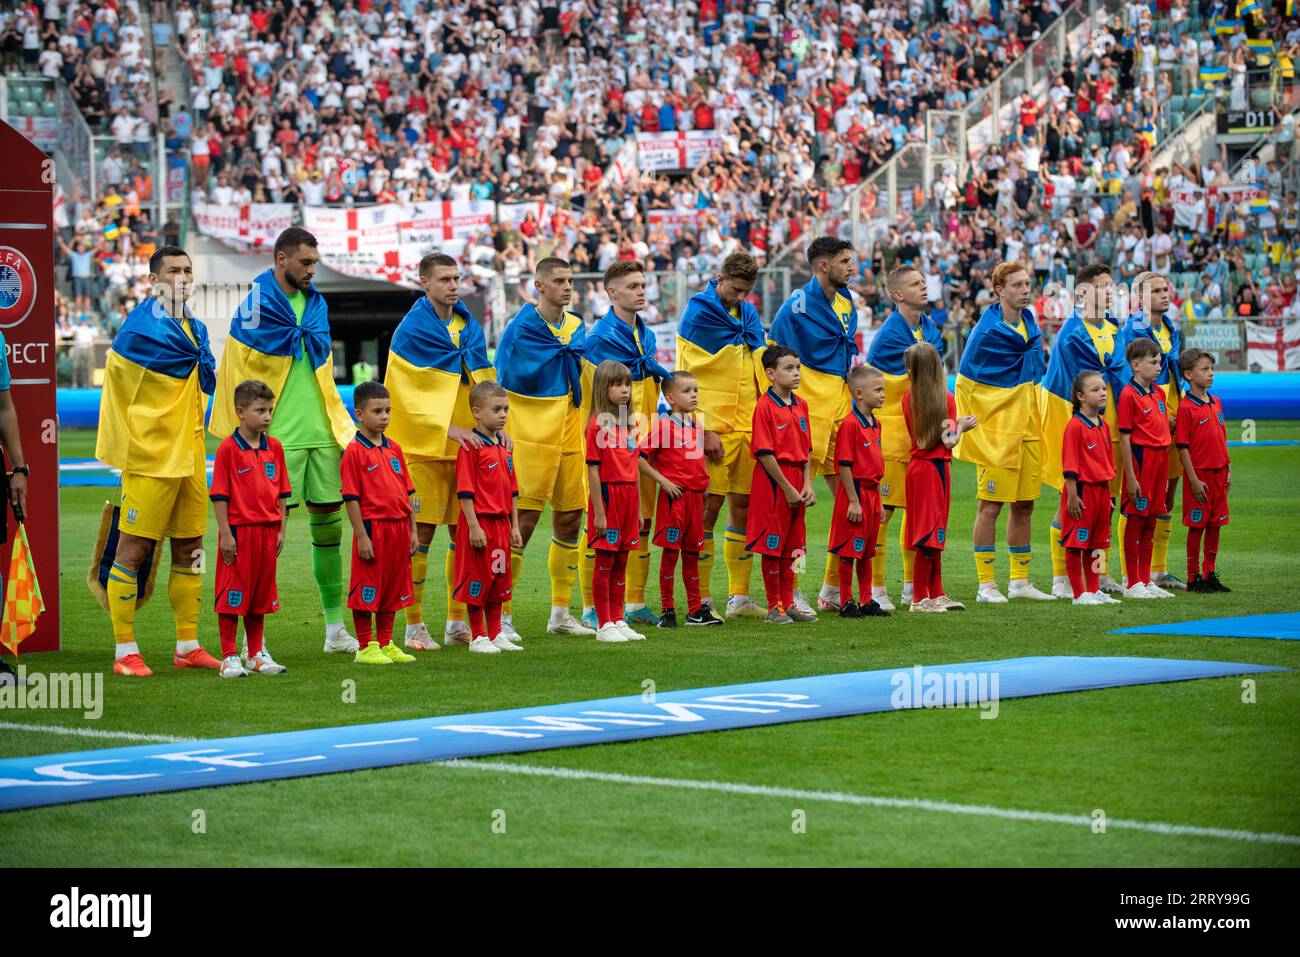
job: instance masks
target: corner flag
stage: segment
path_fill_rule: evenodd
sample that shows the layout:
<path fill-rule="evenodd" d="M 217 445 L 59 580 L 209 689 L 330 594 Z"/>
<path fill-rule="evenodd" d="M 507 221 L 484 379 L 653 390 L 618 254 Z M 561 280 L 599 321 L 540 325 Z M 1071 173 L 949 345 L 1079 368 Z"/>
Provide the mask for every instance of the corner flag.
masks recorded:
<path fill-rule="evenodd" d="M 37 620 L 45 608 L 30 549 L 24 524 L 19 523 L 17 536 L 12 549 L 2 619 L 0 623 L 0 643 L 16 655 L 20 644 L 35 630 Z"/>

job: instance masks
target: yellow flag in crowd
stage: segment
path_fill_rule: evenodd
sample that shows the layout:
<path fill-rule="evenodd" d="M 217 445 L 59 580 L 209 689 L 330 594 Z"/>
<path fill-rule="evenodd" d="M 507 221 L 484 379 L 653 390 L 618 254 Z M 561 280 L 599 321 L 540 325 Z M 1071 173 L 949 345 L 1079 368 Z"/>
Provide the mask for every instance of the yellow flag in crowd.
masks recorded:
<path fill-rule="evenodd" d="M 45 609 L 24 525 L 19 523 L 18 533 L 13 545 L 7 581 L 2 620 L 0 620 L 0 643 L 17 655 L 19 645 L 34 631 L 37 620 Z"/>

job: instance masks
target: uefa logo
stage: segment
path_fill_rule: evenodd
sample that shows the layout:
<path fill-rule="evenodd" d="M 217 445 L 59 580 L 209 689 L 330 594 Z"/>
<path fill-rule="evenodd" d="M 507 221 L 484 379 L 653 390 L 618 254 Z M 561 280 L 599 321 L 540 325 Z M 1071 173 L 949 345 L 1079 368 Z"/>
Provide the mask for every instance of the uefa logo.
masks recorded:
<path fill-rule="evenodd" d="M 21 251 L 9 246 L 0 246 L 0 329 L 11 328 L 21 323 L 31 311 L 35 303 L 37 291 L 37 283 L 31 263 Z"/>

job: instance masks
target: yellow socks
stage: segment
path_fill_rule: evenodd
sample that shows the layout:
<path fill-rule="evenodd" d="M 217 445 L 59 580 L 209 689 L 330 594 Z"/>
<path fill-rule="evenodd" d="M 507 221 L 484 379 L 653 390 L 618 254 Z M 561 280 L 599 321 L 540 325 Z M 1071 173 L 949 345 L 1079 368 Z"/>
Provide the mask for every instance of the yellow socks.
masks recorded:
<path fill-rule="evenodd" d="M 983 547 L 975 546 L 973 550 L 979 586 L 995 584 L 995 565 L 996 551 L 994 547 Z"/>
<path fill-rule="evenodd" d="M 1161 576 L 1168 572 L 1167 563 L 1168 551 L 1172 527 L 1172 515 L 1167 514 L 1157 516 L 1152 555 L 1151 569 L 1153 576 Z"/>
<path fill-rule="evenodd" d="M 114 562 L 108 575 L 107 590 L 109 609 L 115 640 L 119 645 L 135 642 L 134 625 L 138 587 L 137 573 Z"/>
<path fill-rule="evenodd" d="M 838 556 L 828 551 L 823 579 L 823 587 L 828 588 L 833 587 L 838 595 L 838 588 L 839 564 L 840 560 Z"/>
<path fill-rule="evenodd" d="M 1117 535 L 1112 541 L 1118 543 L 1120 547 L 1118 549 L 1120 560 L 1120 565 L 1121 575 L 1127 579 L 1128 571 L 1126 566 L 1123 543 L 1127 525 L 1127 516 L 1121 512 L 1118 523 Z"/>
<path fill-rule="evenodd" d="M 594 590 L 593 577 L 595 562 L 595 550 L 584 545 L 579 551 L 578 565 L 579 569 L 578 577 L 584 611 L 589 608 L 594 608 Z"/>
<path fill-rule="evenodd" d="M 571 599 L 572 588 L 577 575 L 579 554 L 578 539 L 562 540 L 553 536 L 548 554 L 548 568 L 551 584 L 551 603 L 553 607 L 559 606 L 568 607 Z"/>
<path fill-rule="evenodd" d="M 725 529 L 724 550 L 724 557 L 728 575 L 728 594 L 748 596 L 753 566 L 753 554 L 745 550 L 746 538 L 744 529 L 737 529 L 729 525 Z M 701 577 L 704 572 L 701 566 Z"/>
<path fill-rule="evenodd" d="M 455 560 L 454 541 L 449 546 L 445 560 L 445 574 L 447 594 L 447 619 L 455 621 L 466 621 L 466 609 L 464 604 L 452 598 L 452 593 L 455 587 Z M 454 534 L 454 527 L 449 527 L 449 531 Z"/>
<path fill-rule="evenodd" d="M 873 589 L 885 587 L 886 576 L 885 571 L 885 561 L 887 553 L 887 534 L 888 528 L 887 522 L 882 522 L 878 530 L 878 535 L 876 544 L 875 555 L 872 561 L 872 583 Z M 886 512 L 887 517 L 892 517 L 892 512 Z"/>
<path fill-rule="evenodd" d="M 903 568 L 903 586 L 910 585 L 913 581 L 913 572 L 916 553 L 906 547 L 906 515 L 904 514 L 903 519 L 899 524 L 899 543 L 902 554 Z"/>
<path fill-rule="evenodd" d="M 625 604 L 644 605 L 647 579 L 649 574 L 651 551 L 650 553 L 652 532 L 647 530 L 640 534 L 640 544 L 637 551 L 628 556 L 626 580 Z"/>
<path fill-rule="evenodd" d="M 1029 569 L 1032 552 L 1032 545 L 1024 546 L 1009 546 L 1010 558 L 1010 582 L 1027 581 L 1029 577 Z"/>
<path fill-rule="evenodd" d="M 202 591 L 202 576 L 200 570 L 172 565 L 168 583 L 168 597 L 174 613 L 177 648 L 178 653 L 184 654 L 198 647 L 197 631 Z"/>
<path fill-rule="evenodd" d="M 517 589 L 520 578 L 520 572 L 522 567 L 524 556 L 523 550 L 512 548 L 511 559 L 512 585 L 512 590 Z M 504 602 L 502 608 L 503 614 L 508 615 L 512 614 L 512 602 Z"/>
<path fill-rule="evenodd" d="M 427 575 L 429 546 L 421 544 L 412 558 L 412 572 L 413 594 L 412 604 L 405 609 L 405 620 L 408 625 L 421 623 L 424 619 L 422 605 Z"/>
<path fill-rule="evenodd" d="M 701 599 L 707 599 L 712 597 L 711 588 L 711 578 L 715 555 L 714 550 L 714 533 L 711 529 L 704 532 L 704 541 L 700 553 L 698 563 Z"/>
<path fill-rule="evenodd" d="M 1053 578 L 1066 578 L 1068 574 L 1067 570 L 1065 549 L 1060 541 L 1062 530 L 1061 526 L 1055 521 L 1049 525 L 1049 541 Z"/>

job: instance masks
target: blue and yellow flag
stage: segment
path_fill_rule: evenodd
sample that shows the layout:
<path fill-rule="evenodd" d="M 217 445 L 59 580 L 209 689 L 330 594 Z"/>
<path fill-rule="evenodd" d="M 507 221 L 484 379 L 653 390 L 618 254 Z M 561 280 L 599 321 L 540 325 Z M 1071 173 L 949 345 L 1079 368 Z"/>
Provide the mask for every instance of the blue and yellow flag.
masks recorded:
<path fill-rule="evenodd" d="M 1223 20 L 1221 19 L 1214 22 L 1214 31 L 1216 35 L 1229 35 L 1244 29 L 1244 22 L 1240 20 Z"/>
<path fill-rule="evenodd" d="M 1237 16 L 1244 19 L 1245 17 L 1255 13 L 1258 9 L 1258 5 L 1257 0 L 1238 0 L 1236 10 Z"/>
<path fill-rule="evenodd" d="M 192 475 L 195 467 L 195 443 L 203 444 L 204 394 L 212 394 L 215 384 L 214 362 L 205 325 L 188 314 L 181 321 L 171 316 L 156 297 L 149 297 L 129 314 L 112 344 L 106 360 L 95 456 L 108 465 L 137 474 L 171 478 Z"/>
<path fill-rule="evenodd" d="M 1046 371 L 1039 388 L 1042 447 L 1042 481 L 1059 491 L 1063 487 L 1062 464 L 1062 442 L 1065 428 L 1073 414 L 1073 383 L 1076 376 L 1087 369 L 1103 374 L 1107 387 L 1107 403 L 1102 417 L 1111 426 L 1112 442 L 1118 442 L 1116 419 L 1116 377 L 1114 343 L 1117 330 L 1111 322 L 1105 320 L 1098 326 L 1089 323 L 1075 311 L 1064 323 L 1053 345 Z"/>
<path fill-rule="evenodd" d="M 427 296 L 421 296 L 411 307 L 392 336 L 384 383 L 391 393 L 392 415 L 387 435 L 400 445 L 409 459 L 455 459 L 460 444 L 447 439 L 449 427 L 475 428 L 468 401 L 470 388 L 477 382 L 495 379 L 495 370 L 487 358 L 486 341 L 481 324 L 459 300 L 453 308 L 456 337 L 436 312 Z"/>
<path fill-rule="evenodd" d="M 531 304 L 524 305 L 506 327 L 498 344 L 495 363 L 498 381 L 509 393 L 511 420 L 521 425 L 512 432 L 521 496 L 529 499 L 550 494 L 546 476 L 553 477 L 564 453 L 582 451 L 584 425 L 579 412 L 583 402 L 582 361 L 585 349 L 585 325 L 580 315 L 566 311 L 558 328 L 550 325 Z"/>
<path fill-rule="evenodd" d="M 209 424 L 209 432 L 223 438 L 233 433 L 238 426 L 232 397 L 235 387 L 247 378 L 264 381 L 277 396 L 281 396 L 293 362 L 304 354 L 312 366 L 330 429 L 336 442 L 343 448 L 355 436 L 356 428 L 351 416 L 344 407 L 335 384 L 332 354 L 333 343 L 328 320 L 328 308 L 323 297 L 313 284 L 306 292 L 307 299 L 301 326 L 288 299 L 276 281 L 273 269 L 268 269 L 254 278 L 252 288 L 232 318 L 217 377 L 217 387 Z"/>
<path fill-rule="evenodd" d="M 1258 196 L 1251 199 L 1250 210 L 1252 214 L 1261 215 L 1269 211 L 1269 199 L 1265 196 Z"/>
<path fill-rule="evenodd" d="M 839 425 L 851 410 L 851 399 L 845 378 L 857 354 L 856 339 L 858 316 L 847 289 L 836 290 L 833 299 L 828 299 L 818 279 L 814 277 L 789 297 L 779 310 L 768 333 L 768 342 L 794 349 L 801 361 L 801 383 L 797 393 L 809 404 L 812 448 L 811 458 L 815 466 L 825 459 Z"/>
<path fill-rule="evenodd" d="M 658 415 L 659 383 L 672 377 L 672 373 L 657 362 L 657 340 L 654 332 L 638 314 L 635 319 L 635 327 L 627 325 L 611 308 L 604 316 L 598 319 L 586 333 L 584 356 L 582 364 L 582 383 L 584 420 L 591 407 L 591 388 L 596 367 L 603 361 L 614 360 L 628 367 L 633 379 L 633 390 L 630 412 L 645 415 L 645 426 L 653 423 Z"/>
<path fill-rule="evenodd" d="M 955 391 L 958 416 L 976 415 L 979 427 L 964 434 L 953 453 L 962 460 L 988 467 L 1015 469 L 1019 467 L 1021 445 L 1026 441 L 1037 441 L 1041 432 L 1037 386 L 1044 374 L 1046 365 L 1042 344 L 1042 337 L 1032 310 L 1024 307 L 1015 326 L 1005 321 L 1000 303 L 995 302 L 986 309 L 971 333 L 961 358 Z"/>
<path fill-rule="evenodd" d="M 1140 312 L 1134 312 L 1128 318 L 1115 339 L 1115 370 L 1116 378 L 1115 389 L 1116 397 L 1132 379 L 1132 369 L 1125 357 L 1129 343 L 1138 338 L 1147 338 L 1155 341 L 1161 350 L 1161 369 L 1154 383 L 1163 387 L 1166 394 L 1166 408 L 1169 415 L 1176 415 L 1181 389 L 1180 377 L 1176 365 L 1178 357 L 1182 350 L 1181 334 L 1168 313 L 1161 319 L 1159 325 L 1155 326 Z"/>
<path fill-rule="evenodd" d="M 1271 55 L 1274 51 L 1274 44 L 1272 39 L 1267 37 L 1251 38 L 1247 39 L 1246 44 L 1248 50 L 1258 55 Z"/>
<path fill-rule="evenodd" d="M 886 394 L 883 406 L 874 412 L 881 425 L 881 446 L 884 459 L 904 462 L 908 460 L 911 445 L 902 410 L 902 396 L 911 387 L 904 363 L 904 352 L 917 342 L 926 341 L 942 353 L 944 344 L 941 331 L 927 315 L 922 312 L 918 328 L 912 326 L 895 308 L 887 317 L 868 347 L 866 362 L 882 372 L 885 382 Z"/>
<path fill-rule="evenodd" d="M 1199 80 L 1203 83 L 1215 83 L 1225 81 L 1228 77 L 1229 72 L 1227 66 L 1216 66 L 1209 65 L 1200 67 L 1199 74 Z"/>
<path fill-rule="evenodd" d="M 702 428 L 722 435 L 733 432 L 750 433 L 757 397 L 766 389 L 766 378 L 760 362 L 767 343 L 758 312 L 750 302 L 742 300 L 733 312 L 724 306 L 717 292 L 717 280 L 710 280 L 705 290 L 691 297 L 678 323 L 677 337 L 677 367 L 695 375 L 699 386 L 698 417 Z"/>

